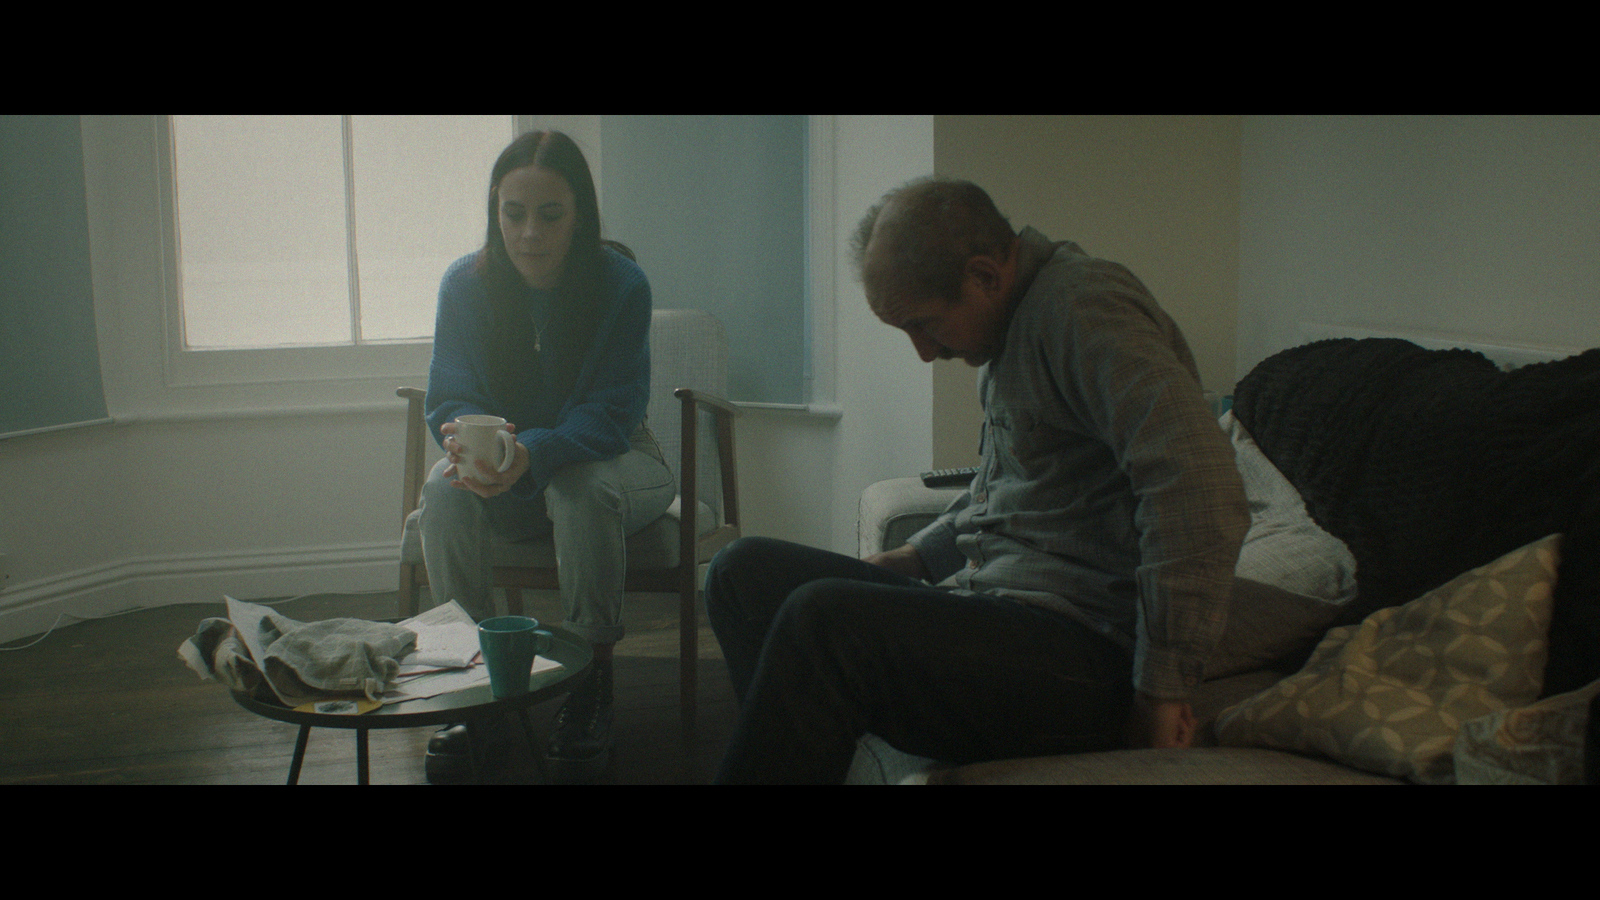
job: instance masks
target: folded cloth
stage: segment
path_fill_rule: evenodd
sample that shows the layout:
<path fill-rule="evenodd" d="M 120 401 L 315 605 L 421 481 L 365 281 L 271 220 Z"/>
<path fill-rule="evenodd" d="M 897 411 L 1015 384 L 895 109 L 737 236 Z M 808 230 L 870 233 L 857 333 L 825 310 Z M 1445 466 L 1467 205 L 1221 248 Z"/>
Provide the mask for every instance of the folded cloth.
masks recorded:
<path fill-rule="evenodd" d="M 233 624 L 226 618 L 209 618 L 202 621 L 195 635 L 185 640 L 178 649 L 179 656 L 203 680 L 215 680 L 236 691 L 253 695 L 262 684 L 262 677 Z"/>
<path fill-rule="evenodd" d="M 180 645 L 179 655 L 202 679 L 218 681 L 237 691 L 260 694 L 264 685 L 285 705 L 293 706 L 334 695 L 359 693 L 375 701 L 390 687 L 399 670 L 399 660 L 415 647 L 416 633 L 399 625 L 348 618 L 303 623 L 264 608 L 241 603 L 240 607 L 249 611 L 249 621 L 237 623 L 216 617 L 202 622 L 197 634 Z M 263 649 L 263 661 L 259 665 L 250 649 L 252 644 Z"/>

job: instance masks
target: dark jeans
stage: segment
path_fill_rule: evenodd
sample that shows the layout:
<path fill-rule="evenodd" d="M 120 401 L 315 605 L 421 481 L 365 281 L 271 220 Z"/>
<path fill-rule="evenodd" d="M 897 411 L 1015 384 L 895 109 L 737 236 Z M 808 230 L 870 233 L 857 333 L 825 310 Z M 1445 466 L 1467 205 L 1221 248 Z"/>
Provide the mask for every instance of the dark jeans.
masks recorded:
<path fill-rule="evenodd" d="M 744 538 L 725 548 L 711 563 L 706 586 L 707 616 L 720 642 L 741 708 L 738 725 L 716 779 L 720 783 L 842 783 L 860 737 L 870 731 L 904 752 L 960 763 L 1121 747 L 1132 697 L 1130 657 L 1123 649 L 1066 615 L 1000 597 L 959 595 L 850 557 L 767 538 Z"/>

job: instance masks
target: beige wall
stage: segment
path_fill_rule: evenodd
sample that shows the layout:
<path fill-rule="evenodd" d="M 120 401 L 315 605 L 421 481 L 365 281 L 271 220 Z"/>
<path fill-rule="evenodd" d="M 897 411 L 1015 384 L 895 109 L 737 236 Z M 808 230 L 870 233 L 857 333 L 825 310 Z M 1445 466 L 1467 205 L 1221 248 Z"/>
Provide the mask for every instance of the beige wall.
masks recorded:
<path fill-rule="evenodd" d="M 936 116 L 934 163 L 939 174 L 969 178 L 985 186 L 1015 225 L 1032 224 L 1054 238 L 1078 241 L 1086 251 L 1128 265 L 1186 331 L 1207 389 L 1223 392 L 1265 356 L 1316 337 L 1328 326 L 1380 334 L 1532 348 L 1558 357 L 1600 344 L 1600 276 L 1600 116 L 1129 116 Z M 979 421 L 972 369 L 954 361 L 934 366 L 933 464 L 962 465 L 976 461 Z"/>
<path fill-rule="evenodd" d="M 1600 116 L 1270 116 L 1245 119 L 1242 160 L 1239 317 L 1237 367 L 1241 375 L 1270 354 L 1317 337 L 1316 325 L 1478 345 L 1530 347 L 1560 358 L 1600 343 Z"/>
<path fill-rule="evenodd" d="M 1241 118 L 1236 116 L 939 116 L 935 118 L 934 155 L 937 174 L 970 179 L 986 188 L 1015 227 L 1031 225 L 1055 240 L 1075 240 L 1088 253 L 1125 264 L 1143 280 L 1184 331 L 1194 351 L 1205 388 L 1227 393 L 1235 382 L 1235 332 L 1237 328 Z M 934 464 L 941 467 L 973 464 L 977 458 L 978 410 L 973 369 L 960 362 L 940 362 L 935 367 L 933 441 Z"/>

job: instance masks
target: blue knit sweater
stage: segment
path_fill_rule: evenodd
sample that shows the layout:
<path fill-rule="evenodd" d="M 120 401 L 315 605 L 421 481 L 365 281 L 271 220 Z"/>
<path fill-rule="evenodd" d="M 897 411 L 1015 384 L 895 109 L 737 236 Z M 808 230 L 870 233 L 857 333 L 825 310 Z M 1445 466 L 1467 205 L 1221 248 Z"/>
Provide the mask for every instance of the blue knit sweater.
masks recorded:
<path fill-rule="evenodd" d="M 435 441 L 440 441 L 440 426 L 462 415 L 481 413 L 499 416 L 516 425 L 518 439 L 529 451 L 530 469 L 511 491 L 520 497 L 541 494 L 555 471 L 574 462 L 614 458 L 629 450 L 629 437 L 645 417 L 650 381 L 648 333 L 653 302 L 647 278 L 635 263 L 610 248 L 603 249 L 597 329 L 586 347 L 578 346 L 571 323 L 556 311 L 554 291 L 526 289 L 509 316 L 495 316 L 473 253 L 453 263 L 441 282 L 425 410 Z M 513 350 L 506 375 L 494 376 L 490 354 L 496 339 Z"/>

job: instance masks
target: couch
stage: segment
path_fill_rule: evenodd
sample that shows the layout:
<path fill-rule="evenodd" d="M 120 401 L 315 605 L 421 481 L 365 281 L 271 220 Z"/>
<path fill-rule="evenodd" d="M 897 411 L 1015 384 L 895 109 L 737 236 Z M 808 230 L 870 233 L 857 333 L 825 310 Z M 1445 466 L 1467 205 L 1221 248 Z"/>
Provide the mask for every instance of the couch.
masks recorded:
<path fill-rule="evenodd" d="M 1252 525 L 1241 553 L 1227 632 L 1192 703 L 1202 726 L 1195 746 L 1180 750 L 1126 750 L 956 765 L 902 753 L 872 734 L 861 740 L 848 780 L 852 783 L 1086 784 L 1277 784 L 1564 783 L 1594 781 L 1600 697 L 1600 350 L 1507 371 L 1470 350 L 1426 350 L 1406 341 L 1374 338 L 1321 341 L 1285 350 L 1261 362 L 1236 386 L 1232 409 L 1218 421 L 1233 442 L 1251 506 Z M 871 484 L 862 496 L 859 529 L 862 556 L 898 546 L 947 505 L 959 489 L 928 489 L 915 477 Z"/>

